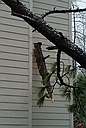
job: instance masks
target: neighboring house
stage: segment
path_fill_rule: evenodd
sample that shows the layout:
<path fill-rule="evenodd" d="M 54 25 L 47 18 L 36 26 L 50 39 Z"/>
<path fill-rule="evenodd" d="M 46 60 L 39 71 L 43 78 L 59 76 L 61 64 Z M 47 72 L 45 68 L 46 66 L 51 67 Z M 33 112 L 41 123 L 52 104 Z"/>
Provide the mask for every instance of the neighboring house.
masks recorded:
<path fill-rule="evenodd" d="M 40 34 L 37 32 L 32 33 L 32 28 L 20 18 L 10 15 L 10 9 L 4 4 L 0 1 L 0 128 L 73 128 L 72 125 L 72 116 L 73 115 L 68 112 L 67 107 L 70 103 L 66 101 L 66 99 L 60 96 L 60 93 L 58 87 L 56 87 L 55 92 L 55 102 L 49 101 L 50 100 L 45 101 L 44 106 L 40 108 L 36 105 L 37 101 L 37 96 L 39 88 L 41 85 L 41 78 L 38 72 L 37 66 L 35 61 L 33 61 L 33 43 L 36 43 L 40 41 L 43 42 L 43 50 L 44 56 L 50 54 L 51 58 L 47 59 L 47 64 L 49 68 L 54 60 L 55 62 L 55 52 L 53 51 L 51 52 L 46 50 L 46 46 L 48 46 L 52 44 L 45 38 Z M 37 14 L 42 14 L 49 10 L 51 10 L 55 7 L 60 10 L 63 9 L 68 9 L 70 6 L 70 0 L 22 0 L 25 4 L 28 7 L 34 12 Z M 47 17 L 46 20 L 51 26 L 64 33 L 64 35 L 70 38 L 71 38 L 71 19 L 69 15 L 70 14 L 55 14 Z M 71 58 L 64 54 L 62 58 L 66 63 L 67 64 L 71 64 Z"/>

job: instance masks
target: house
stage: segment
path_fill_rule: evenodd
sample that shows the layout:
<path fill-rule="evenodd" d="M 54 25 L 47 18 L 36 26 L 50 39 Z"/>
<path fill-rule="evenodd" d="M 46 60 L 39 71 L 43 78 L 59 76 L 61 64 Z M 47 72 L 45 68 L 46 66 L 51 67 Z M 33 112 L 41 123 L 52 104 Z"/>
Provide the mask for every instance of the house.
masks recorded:
<path fill-rule="evenodd" d="M 36 31 L 36 32 L 32 33 L 33 28 L 32 28 L 20 18 L 10 15 L 10 9 L 0 0 L 0 127 L 3 128 L 73 128 L 72 118 L 72 114 L 68 112 L 67 108 L 70 103 L 64 98 L 60 96 L 60 92 L 58 88 L 59 87 L 56 87 L 55 92 L 55 100 L 53 104 L 52 101 L 46 100 L 43 106 L 44 107 L 39 108 L 37 105 L 37 97 L 38 91 L 42 83 L 41 82 L 41 78 L 38 71 L 36 63 L 33 58 L 34 58 L 33 49 L 33 43 L 41 42 L 43 43 L 42 47 L 44 56 L 50 54 L 50 58 L 46 61 L 49 68 L 51 65 L 55 60 L 55 52 L 53 51 L 51 52 L 46 50 L 46 46 L 52 45 L 49 41 Z M 39 15 L 43 14 L 47 11 L 51 10 L 55 7 L 58 9 L 68 9 L 70 6 L 70 0 L 22 0 L 23 3 L 35 13 Z M 64 34 L 66 36 L 70 38 L 71 38 L 71 16 L 68 14 L 56 14 L 46 17 L 46 21 L 53 27 Z M 62 58 L 65 62 L 67 64 L 72 64 L 71 58 L 64 54 L 63 54 Z"/>

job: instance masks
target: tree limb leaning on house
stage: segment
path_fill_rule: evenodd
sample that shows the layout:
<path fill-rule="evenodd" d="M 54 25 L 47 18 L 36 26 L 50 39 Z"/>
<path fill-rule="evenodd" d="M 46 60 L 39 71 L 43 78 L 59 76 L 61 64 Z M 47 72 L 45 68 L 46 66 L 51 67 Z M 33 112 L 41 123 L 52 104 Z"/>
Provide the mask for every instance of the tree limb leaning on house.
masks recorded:
<path fill-rule="evenodd" d="M 82 49 L 81 49 L 76 45 L 68 39 L 66 37 L 62 36 L 61 37 L 61 33 L 55 30 L 47 24 L 45 20 L 42 18 L 34 14 L 19 1 L 17 0 L 2 0 L 6 5 L 10 7 L 12 11 L 12 15 L 18 16 L 19 17 L 25 20 L 25 22 L 26 22 L 34 28 L 40 33 L 44 36 L 51 42 L 59 49 L 64 52 L 78 62 L 81 66 L 81 67 L 86 69 L 86 53 L 84 53 Z"/>

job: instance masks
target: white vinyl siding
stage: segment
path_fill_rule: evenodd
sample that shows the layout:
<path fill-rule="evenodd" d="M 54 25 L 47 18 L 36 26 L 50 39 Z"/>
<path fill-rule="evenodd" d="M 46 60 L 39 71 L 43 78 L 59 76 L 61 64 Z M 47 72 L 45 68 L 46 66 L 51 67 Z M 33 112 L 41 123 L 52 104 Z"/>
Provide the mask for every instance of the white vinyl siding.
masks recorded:
<path fill-rule="evenodd" d="M 68 106 L 70 103 L 66 101 L 67 100 L 63 97 L 61 97 L 60 92 L 61 94 L 57 85 L 54 92 L 54 97 L 55 101 L 53 102 L 50 100 L 45 100 L 43 107 L 39 108 L 37 105 L 38 95 L 37 95 L 39 91 L 41 86 L 42 86 L 41 76 L 40 76 L 38 71 L 36 61 L 35 63 L 35 58 L 33 58 L 33 109 L 32 120 L 33 118 L 32 127 L 35 128 L 71 128 L 71 115 L 68 111 Z M 33 9 L 35 13 L 39 15 L 42 14 L 43 14 L 48 11 L 51 10 L 55 7 L 60 10 L 63 9 L 68 9 L 69 7 L 69 1 L 67 0 L 44 0 L 46 1 L 40 0 L 33 0 Z M 58 31 L 63 32 L 64 35 L 68 37 L 69 37 L 70 33 L 69 32 L 69 15 L 67 14 L 54 14 L 46 17 L 45 19 L 49 25 L 56 29 Z M 36 32 L 33 33 L 33 43 L 42 42 L 42 48 L 44 57 L 48 55 L 51 57 L 46 60 L 48 70 L 55 61 L 56 51 L 50 51 L 46 50 L 46 47 L 52 45 L 48 40 L 36 31 Z M 65 61 L 65 64 L 71 64 L 71 60 L 70 57 L 64 54 L 62 54 L 62 60 Z"/>
<path fill-rule="evenodd" d="M 29 61 L 29 33 L 28 24 L 23 21 L 22 19 L 12 16 L 9 8 L 5 4 L 0 1 L 1 2 L 0 7 L 0 127 L 3 128 L 28 128 L 29 126 L 29 109 L 30 111 L 29 104 Z M 25 1 L 25 4 L 28 4 L 28 2 L 26 3 Z"/>
<path fill-rule="evenodd" d="M 46 100 L 44 103 L 43 107 L 39 108 L 37 105 L 37 101 L 38 99 L 37 95 L 41 86 L 41 77 L 39 74 L 35 60 L 34 56 L 32 57 L 32 43 L 42 42 L 43 44 L 42 48 L 44 56 L 46 56 L 50 54 L 50 58 L 46 60 L 48 69 L 50 69 L 50 68 L 52 64 L 55 60 L 56 51 L 50 51 L 46 50 L 46 47 L 52 45 L 48 40 L 39 33 L 36 30 L 32 35 L 32 28 L 25 22 L 21 19 L 17 17 L 15 17 L 10 14 L 11 12 L 9 8 L 3 3 L 0 1 L 0 128 L 54 128 L 71 128 L 71 122 L 70 113 L 69 113 L 67 108 L 70 103 L 66 101 L 66 99 L 60 96 L 60 92 L 57 85 L 54 92 L 54 96 L 55 102 L 54 100 L 53 104 L 51 100 Z M 56 7 L 56 9 L 68 9 L 69 7 L 69 0 L 20 0 L 36 14 L 38 15 L 43 14 L 48 11 L 54 9 L 52 8 Z M 50 25 L 56 29 L 61 32 L 66 36 L 69 37 L 69 25 L 70 23 L 68 14 L 53 14 L 55 15 L 50 15 L 44 19 L 50 24 Z M 71 60 L 69 56 L 68 56 L 64 54 L 63 55 L 62 59 L 64 60 L 66 64 L 71 64 Z M 32 67 L 33 69 L 33 76 L 32 73 Z M 33 58 L 33 66 L 32 64 L 32 60 Z M 33 89 L 32 87 L 33 84 Z"/>

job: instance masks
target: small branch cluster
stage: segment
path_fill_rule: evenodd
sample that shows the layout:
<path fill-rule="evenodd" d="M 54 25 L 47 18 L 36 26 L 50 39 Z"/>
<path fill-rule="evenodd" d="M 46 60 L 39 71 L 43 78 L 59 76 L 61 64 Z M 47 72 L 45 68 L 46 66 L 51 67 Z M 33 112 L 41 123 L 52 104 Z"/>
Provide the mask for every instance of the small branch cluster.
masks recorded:
<path fill-rule="evenodd" d="M 77 87 L 75 87 L 65 83 L 63 79 L 65 77 L 69 80 L 67 76 L 69 74 L 70 70 L 67 70 L 65 74 L 63 70 L 63 74 L 61 75 L 60 76 L 61 72 L 61 66 L 60 68 L 61 60 L 60 62 L 61 58 L 61 50 L 58 50 L 57 53 L 57 60 L 53 65 L 51 68 L 50 72 L 47 71 L 47 69 L 45 59 L 49 57 L 49 55 L 46 57 L 44 57 L 42 51 L 41 47 L 42 43 L 40 42 L 37 43 L 35 43 L 34 46 L 34 53 L 36 60 L 36 61 L 40 75 L 41 75 L 42 79 L 43 86 L 40 91 L 38 95 L 39 99 L 37 104 L 39 105 L 37 106 L 41 107 L 43 104 L 45 97 L 47 98 L 51 98 L 52 99 L 53 94 L 55 86 L 56 86 L 56 84 L 60 85 L 60 87 L 64 86 L 66 88 L 65 91 L 66 94 L 71 93 L 71 88 L 73 88 L 73 89 Z M 53 85 L 52 85 L 50 80 L 53 74 L 57 76 L 55 76 L 56 78 L 56 79 Z M 54 47 L 48 47 L 49 50 L 54 49 L 56 48 Z M 64 67 L 64 62 L 63 64 L 63 69 Z M 70 69 L 70 66 L 67 68 Z M 71 71 L 73 71 L 72 69 Z"/>

